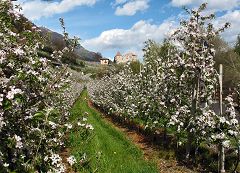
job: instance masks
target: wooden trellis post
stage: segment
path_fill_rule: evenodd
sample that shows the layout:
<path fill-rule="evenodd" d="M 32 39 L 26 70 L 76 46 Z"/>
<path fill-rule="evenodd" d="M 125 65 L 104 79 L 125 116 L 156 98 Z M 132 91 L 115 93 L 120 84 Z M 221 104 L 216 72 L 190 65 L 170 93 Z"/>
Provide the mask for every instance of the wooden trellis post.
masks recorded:
<path fill-rule="evenodd" d="M 218 172 L 221 173 L 225 173 L 225 169 L 224 166 L 225 168 L 224 162 L 225 164 L 225 158 L 224 147 L 222 141 L 221 142 L 219 145 L 218 162 Z M 222 97 L 223 90 L 222 87 L 223 72 L 223 68 L 222 64 L 220 64 L 219 69 L 219 83 L 220 87 L 219 94 L 219 115 L 222 116 L 223 112 Z"/>

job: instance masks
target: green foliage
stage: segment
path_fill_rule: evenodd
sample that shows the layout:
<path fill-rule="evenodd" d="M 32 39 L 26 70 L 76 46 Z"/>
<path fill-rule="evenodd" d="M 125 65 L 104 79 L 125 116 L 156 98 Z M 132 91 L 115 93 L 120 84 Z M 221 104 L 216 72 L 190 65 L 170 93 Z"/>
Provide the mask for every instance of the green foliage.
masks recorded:
<path fill-rule="evenodd" d="M 139 74 L 142 67 L 142 63 L 141 65 L 140 61 L 134 61 L 130 62 L 130 67 L 133 73 L 135 74 Z"/>
<path fill-rule="evenodd" d="M 69 52 L 65 53 L 62 57 L 62 59 L 61 59 L 64 64 L 74 65 L 78 65 L 77 60 L 78 56 L 77 58 L 77 55 L 72 52 Z"/>
<path fill-rule="evenodd" d="M 40 50 L 39 49 L 38 54 L 40 57 L 45 57 L 51 60 L 52 58 L 50 53 L 46 51 Z"/>
<path fill-rule="evenodd" d="M 174 45 L 169 42 L 169 40 L 165 39 L 162 44 L 156 43 L 156 42 L 152 40 L 147 40 L 149 41 L 145 42 L 145 46 L 143 50 L 144 52 L 144 62 L 150 64 L 154 67 L 156 63 L 156 60 L 160 58 L 163 61 L 167 60 L 168 56 L 169 58 L 169 53 L 173 54 L 175 49 Z"/>
<path fill-rule="evenodd" d="M 89 65 L 87 66 L 81 70 L 85 73 L 83 74 L 91 74 L 91 78 L 96 79 L 102 78 L 104 76 L 109 74 L 110 72 L 110 68 L 112 67 L 108 66 L 104 66 L 100 65 L 92 66 Z"/>
<path fill-rule="evenodd" d="M 219 64 L 222 64 L 224 72 L 223 73 L 223 86 L 225 89 L 225 94 L 228 94 L 228 89 L 231 88 L 236 88 L 238 84 L 240 81 L 240 54 L 239 56 L 236 52 L 236 47 L 235 50 L 229 46 L 226 42 L 219 37 L 216 37 L 213 41 L 214 47 L 216 51 L 214 59 L 215 60 L 215 64 L 214 66 L 217 71 L 219 68 Z"/>
<path fill-rule="evenodd" d="M 240 56 L 240 35 L 238 35 L 234 49 L 236 53 Z"/>
<path fill-rule="evenodd" d="M 79 66 L 84 68 L 86 65 L 86 63 L 85 62 L 81 60 L 77 60 L 77 63 Z"/>

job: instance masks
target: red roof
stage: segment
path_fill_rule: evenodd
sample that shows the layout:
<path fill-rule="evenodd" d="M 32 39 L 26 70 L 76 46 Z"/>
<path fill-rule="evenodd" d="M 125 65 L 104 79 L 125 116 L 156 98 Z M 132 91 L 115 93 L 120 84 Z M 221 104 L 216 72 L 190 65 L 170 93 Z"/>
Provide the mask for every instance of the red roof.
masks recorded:
<path fill-rule="evenodd" d="M 120 52 L 118 51 L 116 55 L 117 56 L 122 56 Z"/>
<path fill-rule="evenodd" d="M 110 60 L 107 58 L 100 58 L 100 60 Z"/>

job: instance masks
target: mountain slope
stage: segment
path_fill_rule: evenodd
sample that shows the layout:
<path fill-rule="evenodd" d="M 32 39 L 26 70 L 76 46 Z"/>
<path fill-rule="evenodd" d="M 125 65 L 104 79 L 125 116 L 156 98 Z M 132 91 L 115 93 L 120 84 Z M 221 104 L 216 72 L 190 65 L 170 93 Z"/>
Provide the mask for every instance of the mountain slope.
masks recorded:
<path fill-rule="evenodd" d="M 65 43 L 64 40 L 63 35 L 60 34 L 56 32 L 54 32 L 46 28 L 42 27 L 38 28 L 41 30 L 43 36 L 48 37 L 50 41 L 48 44 L 49 47 L 54 50 L 60 50 L 64 48 L 65 47 Z M 77 47 L 71 55 L 72 57 L 73 55 L 76 60 L 81 60 L 95 62 L 100 62 L 101 55 L 91 51 L 89 51 L 80 45 L 80 46 Z"/>

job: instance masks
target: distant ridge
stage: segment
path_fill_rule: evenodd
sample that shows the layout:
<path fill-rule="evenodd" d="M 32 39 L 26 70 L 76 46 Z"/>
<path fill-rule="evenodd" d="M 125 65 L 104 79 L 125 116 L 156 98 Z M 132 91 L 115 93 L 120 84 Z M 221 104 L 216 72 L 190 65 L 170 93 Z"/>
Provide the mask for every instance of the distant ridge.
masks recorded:
<path fill-rule="evenodd" d="M 43 36 L 49 36 L 50 42 L 49 44 L 52 49 L 56 50 L 60 50 L 64 48 L 65 47 L 65 43 L 62 35 L 56 32 L 50 30 L 50 29 L 43 27 L 39 27 Z M 82 46 L 81 45 L 76 48 L 75 49 L 73 53 L 75 58 L 78 58 L 76 59 L 92 62 L 100 62 L 100 60 L 102 57 L 100 54 L 90 51 L 86 49 Z"/>

